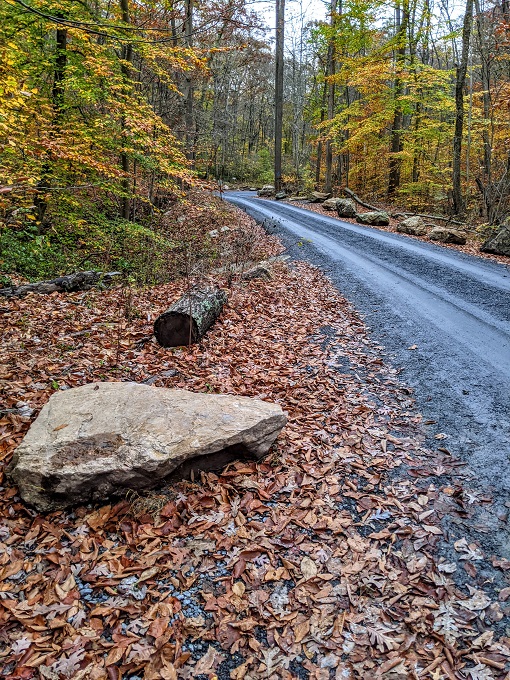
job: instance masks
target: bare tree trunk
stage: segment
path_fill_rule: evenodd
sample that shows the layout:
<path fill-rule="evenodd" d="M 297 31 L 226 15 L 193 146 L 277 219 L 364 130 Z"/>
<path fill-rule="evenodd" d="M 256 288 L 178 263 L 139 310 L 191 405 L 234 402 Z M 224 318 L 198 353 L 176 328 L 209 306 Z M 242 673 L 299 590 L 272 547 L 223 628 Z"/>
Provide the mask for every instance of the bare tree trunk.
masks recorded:
<path fill-rule="evenodd" d="M 53 78 L 52 95 L 51 99 L 54 115 L 53 124 L 55 129 L 58 126 L 63 113 L 64 101 L 64 87 L 65 71 L 67 64 L 67 30 L 64 28 L 57 28 L 56 35 L 55 61 Z M 34 198 L 34 203 L 36 207 L 39 226 L 39 231 L 43 231 L 43 222 L 47 207 L 46 193 L 51 179 L 49 158 L 43 165 L 41 176 Z M 63 14 L 57 14 L 58 17 L 64 18 Z"/>
<path fill-rule="evenodd" d="M 400 155 L 403 149 L 403 144 L 401 131 L 403 127 L 403 116 L 402 105 L 400 101 L 403 87 L 399 71 L 404 66 L 406 53 L 406 41 L 407 29 L 409 21 L 409 9 L 407 0 L 403 0 L 402 11 L 399 2 L 396 7 L 396 36 L 397 40 L 396 61 L 396 76 L 394 86 L 394 98 L 395 102 L 394 117 L 391 133 L 388 190 L 390 197 L 400 185 L 401 166 L 402 162 Z"/>
<path fill-rule="evenodd" d="M 191 73 L 187 72 L 185 80 L 185 117 L 186 139 L 186 155 L 193 168 L 195 160 L 195 135 L 193 130 L 194 118 L 194 91 Z M 185 37 L 186 47 L 193 48 L 193 0 L 186 0 Z"/>
<path fill-rule="evenodd" d="M 453 168 L 452 183 L 453 213 L 457 215 L 464 213 L 464 202 L 462 194 L 461 179 L 461 159 L 462 141 L 464 118 L 464 92 L 468 61 L 473 18 L 473 0 L 466 0 L 466 6 L 463 25 L 462 42 L 462 51 L 460 63 L 457 65 L 456 74 L 455 100 L 456 110 L 455 126 L 453 144 L 453 153 L 452 164 Z"/>
<path fill-rule="evenodd" d="M 484 117 L 484 125 L 482 129 L 482 133 L 484 157 L 483 164 L 484 188 L 483 194 L 486 213 L 489 223 L 493 223 L 496 216 L 494 213 L 495 204 L 493 193 L 492 162 L 492 150 L 491 137 L 487 128 L 491 113 L 490 70 L 490 63 L 491 59 L 487 42 L 487 36 L 485 35 L 484 16 L 481 9 L 479 0 L 474 0 L 474 4 L 476 11 L 476 23 L 478 39 L 478 49 L 481 61 L 482 96 Z"/>
<path fill-rule="evenodd" d="M 335 75 L 336 66 L 335 55 L 335 48 L 333 32 L 333 27 L 335 22 L 336 0 L 332 0 L 331 5 L 331 13 L 330 24 L 332 32 L 329 42 L 328 49 L 327 72 L 328 77 L 331 78 Z M 332 179 L 333 157 L 332 140 L 328 137 L 326 142 L 325 177 L 324 193 L 332 193 Z M 335 102 L 335 84 L 333 80 L 329 80 L 328 85 L 328 120 L 332 120 L 334 116 Z"/>
<path fill-rule="evenodd" d="M 130 188 L 130 178 L 129 180 L 130 165 L 128 156 L 125 150 L 123 149 L 120 156 L 122 170 L 124 174 L 122 181 L 123 192 L 121 214 L 124 219 L 129 220 L 131 211 Z M 129 89 L 130 67 L 132 60 L 132 45 L 128 43 L 123 45 L 122 50 L 122 62 L 121 69 L 124 86 L 124 94 L 127 95 Z M 128 0 L 120 0 L 121 11 L 122 15 L 122 21 L 126 24 L 130 24 L 129 7 Z M 125 139 L 126 121 L 123 115 L 121 119 L 122 139 L 122 144 L 125 145 Z"/>
<path fill-rule="evenodd" d="M 322 159 L 323 145 L 320 137 L 317 146 L 317 156 L 315 174 L 315 189 L 318 191 L 320 187 L 320 180 Z M 320 122 L 323 123 L 325 116 L 325 110 L 327 91 L 327 85 L 325 82 L 324 84 L 320 114 Z"/>
<path fill-rule="evenodd" d="M 277 193 L 282 190 L 282 160 L 283 92 L 284 54 L 285 0 L 276 0 L 276 35 L 275 58 L 275 154 L 274 165 L 275 187 Z"/>

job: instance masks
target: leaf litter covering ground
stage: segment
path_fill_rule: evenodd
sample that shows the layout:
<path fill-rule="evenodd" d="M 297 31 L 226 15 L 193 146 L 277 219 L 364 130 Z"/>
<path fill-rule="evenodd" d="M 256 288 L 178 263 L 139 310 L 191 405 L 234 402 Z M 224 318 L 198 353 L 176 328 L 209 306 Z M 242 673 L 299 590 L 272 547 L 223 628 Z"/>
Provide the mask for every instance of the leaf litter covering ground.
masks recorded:
<path fill-rule="evenodd" d="M 462 567 L 437 556 L 437 547 L 443 539 L 440 517 L 455 510 L 459 488 L 444 481 L 448 474 L 456 475 L 456 462 L 445 453 L 424 455 L 411 399 L 366 337 L 362 322 L 322 275 L 309 265 L 278 266 L 272 281 L 234 287 L 222 317 L 200 346 L 166 351 L 147 339 L 152 320 L 182 291 L 175 284 L 138 292 L 129 298 L 129 323 L 119 311 L 127 308 L 125 290 L 32 297 L 6 302 L 12 311 L 4 316 L 2 388 L 7 408 L 0 420 L 1 456 L 5 464 L 50 392 L 97 380 L 133 380 L 199 391 L 220 391 L 274 400 L 290 413 L 289 423 L 265 461 L 232 463 L 222 474 L 202 473 L 200 479 L 108 505 L 40 515 L 24 506 L 6 480 L 1 492 L 0 567 L 0 675 L 13 680 L 19 678 L 109 680 L 297 678 L 467 678 L 474 680 L 509 677 L 508 586 L 495 594 L 476 572 L 486 558 L 477 546 L 461 539 L 454 545 L 470 587 L 456 587 L 454 577 Z M 501 559 L 494 563 L 506 579 L 510 563 Z"/>

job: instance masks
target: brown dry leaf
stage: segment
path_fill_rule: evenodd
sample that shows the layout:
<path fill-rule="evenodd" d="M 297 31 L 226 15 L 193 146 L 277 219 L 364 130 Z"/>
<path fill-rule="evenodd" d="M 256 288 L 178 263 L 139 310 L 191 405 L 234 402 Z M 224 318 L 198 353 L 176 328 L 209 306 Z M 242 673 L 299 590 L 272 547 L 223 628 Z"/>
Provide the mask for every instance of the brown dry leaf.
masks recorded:
<path fill-rule="evenodd" d="M 150 568 L 143 571 L 138 579 L 138 583 L 140 583 L 150 579 L 154 576 L 160 571 L 160 567 L 156 566 Z"/>
<path fill-rule="evenodd" d="M 249 667 L 249 662 L 240 665 L 230 671 L 230 680 L 243 680 L 245 677 Z"/>
<path fill-rule="evenodd" d="M 194 668 L 194 673 L 197 675 L 204 674 L 208 674 L 216 670 L 219 664 L 225 659 L 224 655 L 218 652 L 211 646 L 209 646 L 207 652 L 202 658 L 198 660 Z"/>
<path fill-rule="evenodd" d="M 161 637 L 167 630 L 169 626 L 170 617 L 160 617 L 153 620 L 150 625 L 147 631 L 147 635 L 149 635 L 157 639 Z"/>
<path fill-rule="evenodd" d="M 294 627 L 294 637 L 296 643 L 300 643 L 308 634 L 310 630 L 310 621 L 306 620 L 299 624 Z"/>
<path fill-rule="evenodd" d="M 239 581 L 232 586 L 232 590 L 234 594 L 240 597 L 244 595 L 246 588 L 246 587 L 243 582 Z"/>
<path fill-rule="evenodd" d="M 105 660 L 105 666 L 111 666 L 115 664 L 122 659 L 125 651 L 125 647 L 117 646 L 113 646 L 109 652 Z"/>
<path fill-rule="evenodd" d="M 306 556 L 301 560 L 300 569 L 303 576 L 305 580 L 313 579 L 318 573 L 318 569 L 316 564 L 310 557 Z"/>

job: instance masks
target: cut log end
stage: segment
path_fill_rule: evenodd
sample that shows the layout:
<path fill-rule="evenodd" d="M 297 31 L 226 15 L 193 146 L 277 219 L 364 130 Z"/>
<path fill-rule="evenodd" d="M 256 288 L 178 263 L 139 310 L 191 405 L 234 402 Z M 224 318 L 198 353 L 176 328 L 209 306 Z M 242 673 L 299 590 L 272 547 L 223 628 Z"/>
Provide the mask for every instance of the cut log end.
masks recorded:
<path fill-rule="evenodd" d="M 174 347 L 187 345 L 195 343 L 199 340 L 199 336 L 196 322 L 186 313 L 174 311 L 168 311 L 157 318 L 154 327 L 154 334 L 159 344 L 165 347 Z M 190 321 L 191 323 L 191 335 L 190 332 Z"/>
<path fill-rule="evenodd" d="M 181 298 L 171 305 L 169 309 L 158 317 L 154 324 L 154 334 L 158 343 L 164 347 L 174 347 L 186 345 L 198 342 L 217 319 L 227 298 L 224 292 L 216 287 L 207 287 L 203 288 L 195 287 Z"/>

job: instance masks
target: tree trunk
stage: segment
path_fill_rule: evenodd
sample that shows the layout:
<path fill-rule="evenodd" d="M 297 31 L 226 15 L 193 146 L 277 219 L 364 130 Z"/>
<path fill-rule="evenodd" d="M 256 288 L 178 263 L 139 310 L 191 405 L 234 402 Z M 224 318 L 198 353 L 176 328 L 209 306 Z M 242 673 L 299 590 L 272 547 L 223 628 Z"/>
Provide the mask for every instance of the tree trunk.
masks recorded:
<path fill-rule="evenodd" d="M 323 147 L 322 140 L 319 136 L 319 140 L 317 146 L 317 156 L 315 172 L 315 189 L 318 191 L 320 187 L 320 180 L 322 159 L 322 155 Z M 325 111 L 327 91 L 327 85 L 325 82 L 324 84 L 322 96 L 322 100 L 320 114 L 320 119 L 321 125 L 325 118 Z M 321 135 L 323 134 L 321 126 Z"/>
<path fill-rule="evenodd" d="M 458 215 L 463 213 L 464 209 L 464 202 L 462 194 L 461 179 L 461 159 L 462 141 L 464 118 L 464 94 L 473 18 L 473 0 L 466 0 L 466 6 L 463 25 L 462 42 L 462 51 L 460 63 L 457 67 L 456 72 L 455 102 L 456 110 L 455 126 L 453 143 L 452 174 L 452 188 L 453 210 L 454 214 Z"/>
<path fill-rule="evenodd" d="M 67 64 L 67 29 L 63 28 L 57 28 L 56 33 L 55 66 L 54 66 L 52 92 L 51 100 L 54 114 L 53 125 L 57 128 L 63 113 L 64 101 L 64 89 L 65 71 Z M 34 197 L 34 205 L 36 206 L 39 225 L 39 232 L 43 231 L 43 222 L 47 207 L 46 195 L 51 181 L 51 165 L 48 159 L 43 165 L 40 181 L 37 183 L 37 191 Z M 58 18 L 64 18 L 63 13 L 57 13 Z"/>
<path fill-rule="evenodd" d="M 374 206 L 363 201 L 350 189 L 346 187 L 345 189 L 344 187 L 344 193 L 361 206 L 373 211 L 380 211 L 380 208 Z"/>
<path fill-rule="evenodd" d="M 123 192 L 121 214 L 124 219 L 129 220 L 131 211 L 130 188 L 130 181 L 129 177 L 130 165 L 128 156 L 124 148 L 120 153 L 121 167 L 124 175 L 122 181 L 122 186 Z M 127 95 L 129 88 L 130 69 L 129 65 L 132 61 L 132 45 L 128 43 L 123 45 L 122 50 L 122 60 L 121 71 L 123 79 L 123 84 L 124 94 Z M 122 20 L 125 24 L 129 24 L 130 21 L 128 0 L 120 0 Z M 121 118 L 122 142 L 123 148 L 125 144 L 125 134 L 126 124 L 125 117 L 123 114 Z"/>
<path fill-rule="evenodd" d="M 482 130 L 484 157 L 483 165 L 484 187 L 483 195 L 485 204 L 485 210 L 488 221 L 491 224 L 495 223 L 496 214 L 493 192 L 492 167 L 492 150 L 491 137 L 487 128 L 491 114 L 491 79 L 490 68 L 491 58 L 489 46 L 487 45 L 484 24 L 485 18 L 480 6 L 479 0 L 474 0 L 474 4 L 476 11 L 476 23 L 478 38 L 478 47 L 481 63 L 482 96 L 484 117 L 484 124 Z"/>
<path fill-rule="evenodd" d="M 406 52 L 406 44 L 407 30 L 409 22 L 409 9 L 407 0 L 404 0 L 402 10 L 402 19 L 400 3 L 396 6 L 396 37 L 398 41 L 396 55 L 396 76 L 394 86 L 394 97 L 395 103 L 394 116 L 391 133 L 388 190 L 390 197 L 400 185 L 401 166 L 402 162 L 400 155 L 403 150 L 402 132 L 403 124 L 403 117 L 402 104 L 400 100 L 403 86 L 400 71 L 404 67 Z"/>
<path fill-rule="evenodd" d="M 274 165 L 275 189 L 277 193 L 282 190 L 282 141 L 283 111 L 283 85 L 284 63 L 284 34 L 285 20 L 284 16 L 285 8 L 285 0 L 276 0 L 276 35 L 275 58 L 275 154 Z"/>
<path fill-rule="evenodd" d="M 193 130 L 194 118 L 194 88 L 191 73 L 187 72 L 185 79 L 185 100 L 186 156 L 194 168 L 195 158 L 195 134 Z M 193 45 L 193 0 L 186 0 L 185 37 L 185 43 L 187 48 L 191 49 Z"/>
<path fill-rule="evenodd" d="M 332 0 L 331 5 L 331 14 L 330 23 L 332 34 L 330 38 L 328 48 L 327 71 L 328 77 L 332 78 L 335 74 L 336 67 L 335 54 L 335 46 L 334 42 L 333 29 L 335 21 L 334 15 L 336 11 L 336 0 Z M 332 183 L 333 155 L 332 142 L 329 136 L 326 142 L 325 175 L 324 193 L 332 193 Z M 335 84 L 333 80 L 328 81 L 328 120 L 330 121 L 334 118 L 335 95 Z"/>
<path fill-rule="evenodd" d="M 186 345 L 197 342 L 202 338 L 218 317 L 227 299 L 226 295 L 221 289 L 212 287 L 194 287 L 177 301 L 165 312 L 158 317 L 154 324 L 154 334 L 159 344 L 165 347 L 172 347 Z"/>

